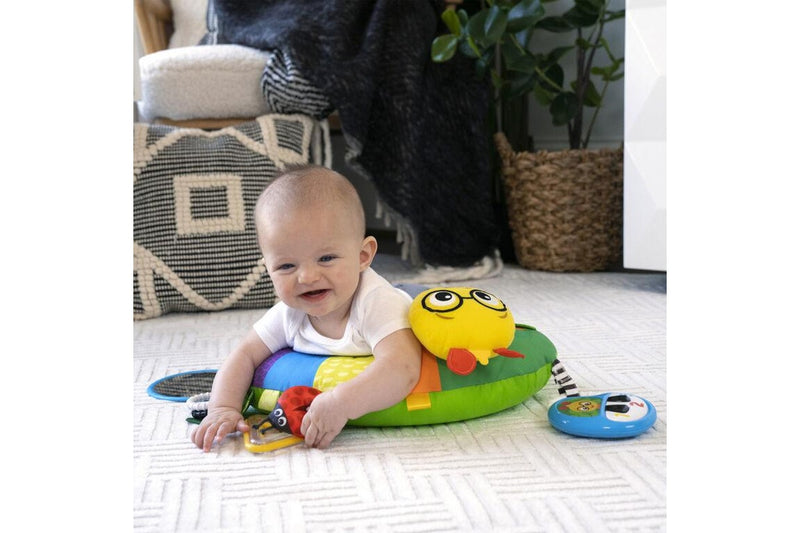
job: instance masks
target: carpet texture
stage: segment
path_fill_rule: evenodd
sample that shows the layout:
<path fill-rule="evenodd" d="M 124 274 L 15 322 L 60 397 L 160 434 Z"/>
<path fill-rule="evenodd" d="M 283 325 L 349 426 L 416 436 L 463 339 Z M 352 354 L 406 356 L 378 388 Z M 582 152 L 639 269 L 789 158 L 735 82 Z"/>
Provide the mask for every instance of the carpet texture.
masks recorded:
<path fill-rule="evenodd" d="M 465 422 L 413 428 L 347 428 L 327 451 L 308 449 L 301 445 L 257 456 L 246 451 L 239 436 L 231 437 L 206 455 L 191 444 L 186 406 L 152 398 L 145 393 L 148 384 L 171 373 L 216 367 L 262 312 L 255 310 L 231 310 L 214 313 L 175 314 L 134 323 L 134 525 L 136 531 L 286 531 L 405 531 L 409 532 L 460 531 L 548 532 L 661 531 L 666 530 L 666 275 L 634 273 L 555 274 L 506 266 L 498 276 L 469 283 L 502 297 L 519 322 L 535 326 L 553 341 L 563 362 L 583 393 L 628 392 L 649 399 L 659 411 L 655 426 L 637 438 L 614 441 L 583 439 L 556 432 L 547 422 L 547 407 L 560 397 L 552 381 L 526 402 L 497 414 Z M 375 269 L 397 283 L 414 275 L 392 257 L 378 256 Z"/>

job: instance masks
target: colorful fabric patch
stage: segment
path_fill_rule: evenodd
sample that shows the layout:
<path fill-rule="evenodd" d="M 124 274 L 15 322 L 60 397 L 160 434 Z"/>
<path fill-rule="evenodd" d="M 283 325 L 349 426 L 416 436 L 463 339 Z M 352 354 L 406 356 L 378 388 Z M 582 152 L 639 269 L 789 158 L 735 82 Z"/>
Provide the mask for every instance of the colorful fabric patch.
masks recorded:
<path fill-rule="evenodd" d="M 331 389 L 341 382 L 348 381 L 365 370 L 374 360 L 373 356 L 348 357 L 344 356 L 332 356 L 327 358 L 319 367 L 314 382 L 313 387 L 323 391 Z"/>

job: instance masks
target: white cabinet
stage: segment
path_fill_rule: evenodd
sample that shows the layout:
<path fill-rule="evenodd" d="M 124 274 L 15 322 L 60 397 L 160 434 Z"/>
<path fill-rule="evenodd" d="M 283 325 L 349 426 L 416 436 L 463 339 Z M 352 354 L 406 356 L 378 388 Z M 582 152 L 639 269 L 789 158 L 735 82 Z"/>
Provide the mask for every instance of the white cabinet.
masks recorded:
<path fill-rule="evenodd" d="M 666 0 L 628 0 L 626 4 L 625 31 L 624 126 L 624 184 L 623 263 L 625 268 L 666 271 Z"/>

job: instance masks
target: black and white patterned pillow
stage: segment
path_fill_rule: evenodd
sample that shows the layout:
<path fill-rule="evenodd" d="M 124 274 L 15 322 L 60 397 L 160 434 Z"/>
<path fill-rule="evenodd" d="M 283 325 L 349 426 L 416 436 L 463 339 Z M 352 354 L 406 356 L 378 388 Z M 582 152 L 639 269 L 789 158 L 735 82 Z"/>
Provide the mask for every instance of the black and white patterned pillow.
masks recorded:
<path fill-rule="evenodd" d="M 267 308 L 275 303 L 275 294 L 261 257 L 251 212 L 261 191 L 286 165 L 319 162 L 313 151 L 318 137 L 319 123 L 306 115 L 264 115 L 253 121 L 211 132 L 164 125 L 134 124 L 134 319 L 145 319 L 172 312 L 213 311 L 231 308 Z"/>

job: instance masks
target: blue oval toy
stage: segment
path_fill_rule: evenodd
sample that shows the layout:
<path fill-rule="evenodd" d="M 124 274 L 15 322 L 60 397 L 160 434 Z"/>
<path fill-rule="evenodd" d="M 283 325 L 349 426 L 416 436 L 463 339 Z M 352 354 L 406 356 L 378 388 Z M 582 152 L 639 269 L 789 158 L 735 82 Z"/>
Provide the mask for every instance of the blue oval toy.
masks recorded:
<path fill-rule="evenodd" d="M 656 409 L 649 401 L 637 396 L 621 393 L 606 393 L 598 395 L 566 397 L 554 403 L 548 410 L 548 419 L 555 428 L 563 432 L 581 437 L 604 438 L 624 438 L 636 436 L 653 426 L 656 420 Z"/>

